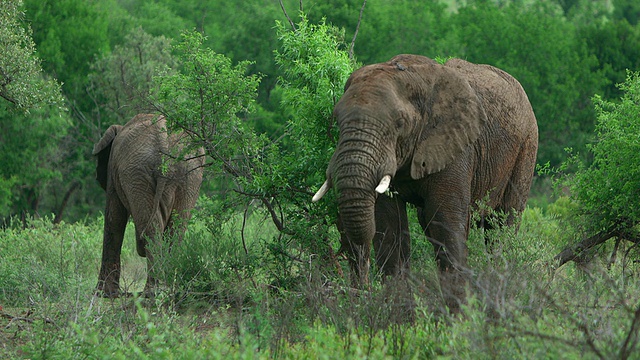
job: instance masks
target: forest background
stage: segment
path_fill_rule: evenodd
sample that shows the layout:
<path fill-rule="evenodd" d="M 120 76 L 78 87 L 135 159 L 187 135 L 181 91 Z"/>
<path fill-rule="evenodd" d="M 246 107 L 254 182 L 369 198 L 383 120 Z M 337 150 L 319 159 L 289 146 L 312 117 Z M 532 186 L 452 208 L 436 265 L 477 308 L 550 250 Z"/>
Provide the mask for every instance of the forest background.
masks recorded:
<path fill-rule="evenodd" d="M 168 62 L 169 39 L 179 39 L 181 31 L 195 29 L 207 36 L 204 45 L 236 62 L 250 60 L 249 73 L 262 74 L 257 99 L 258 111 L 242 116 L 260 132 L 275 140 L 284 134 L 290 114 L 283 109 L 277 80 L 284 70 L 275 63 L 273 51 L 278 48 L 275 20 L 287 22 L 277 1 L 255 1 L 239 3 L 219 2 L 80 0 L 44 1 L 26 0 L 24 24 L 32 27 L 34 40 L 45 74 L 61 83 L 68 111 L 41 110 L 22 115 L 11 112 L 6 101 L 0 110 L 2 140 L 0 148 L 0 217 L 54 214 L 68 222 L 94 217 L 104 208 L 102 191 L 94 180 L 94 161 L 91 155 L 92 146 L 110 124 L 126 122 L 138 110 L 131 103 L 134 94 L 118 95 L 118 76 L 150 77 L 154 66 Z M 373 0 L 366 3 L 354 48 L 355 59 L 362 64 L 382 62 L 399 53 L 413 53 L 435 58 L 460 57 L 473 62 L 495 65 L 514 75 L 523 85 L 536 113 L 540 130 L 539 164 L 558 166 L 567 156 L 566 147 L 582 154 L 593 133 L 596 115 L 590 99 L 597 93 L 608 101 L 621 96 L 615 85 L 624 81 L 627 69 L 638 69 L 640 64 L 640 32 L 638 24 L 638 5 L 632 0 L 595 1 L 473 1 L 463 4 L 452 2 L 393 0 Z M 344 47 L 348 46 L 357 27 L 362 1 L 303 1 L 303 9 L 312 24 L 324 19 L 343 31 Z M 550 195 L 548 183 L 534 187 L 533 197 Z M 298 1 L 284 1 L 292 18 L 297 19 Z M 142 68 L 127 63 L 137 50 Z M 126 67 L 114 67 L 118 61 Z M 216 191 L 213 185 L 204 191 Z"/>
<path fill-rule="evenodd" d="M 472 0 L 466 1 L 366 0 L 296 1 L 258 0 L 245 2 L 154 0 L 26 0 L 1 3 L 3 11 L 22 5 L 0 28 L 7 44 L 18 43 L 28 54 L 8 47 L 0 57 L 0 319 L 4 321 L 0 339 L 0 356 L 36 358 L 165 357 L 305 357 L 310 353 L 352 357 L 395 357 L 512 358 L 514 353 L 523 357 L 630 358 L 638 348 L 640 325 L 638 274 L 640 163 L 640 108 L 640 10 L 636 0 Z M 421 54 L 442 61 L 452 56 L 505 69 L 523 84 L 536 114 L 540 131 L 539 167 L 519 234 L 507 229 L 484 234 L 472 228 L 469 243 L 474 280 L 464 319 L 444 318 L 430 244 L 412 223 L 412 262 L 416 320 L 406 325 L 378 282 L 372 293 L 355 293 L 345 285 L 345 260 L 339 257 L 333 198 L 310 206 L 311 196 L 324 180 L 324 171 L 337 135 L 330 113 L 348 74 L 360 65 L 386 61 L 398 53 Z M 91 296 L 99 263 L 105 194 L 96 182 L 92 146 L 111 124 L 123 124 L 140 111 L 162 111 L 179 128 L 194 129 L 193 115 L 208 115 L 208 127 L 198 129 L 197 145 L 205 145 L 209 161 L 193 221 L 182 247 L 157 259 L 165 288 L 153 302 L 135 298 L 101 301 Z M 138 291 L 144 278 L 144 261 L 135 255 L 130 229 L 123 254 L 123 282 L 128 290 Z M 556 254 L 567 249 L 575 265 L 558 268 Z M 484 235 L 501 244 L 493 254 L 485 248 Z M 570 245 L 586 237 L 580 246 L 600 246 L 578 254 Z M 198 69 L 214 69 L 215 81 L 206 81 Z M 200 101 L 191 101 L 199 90 L 211 91 Z M 238 101 L 218 101 L 229 93 Z"/>

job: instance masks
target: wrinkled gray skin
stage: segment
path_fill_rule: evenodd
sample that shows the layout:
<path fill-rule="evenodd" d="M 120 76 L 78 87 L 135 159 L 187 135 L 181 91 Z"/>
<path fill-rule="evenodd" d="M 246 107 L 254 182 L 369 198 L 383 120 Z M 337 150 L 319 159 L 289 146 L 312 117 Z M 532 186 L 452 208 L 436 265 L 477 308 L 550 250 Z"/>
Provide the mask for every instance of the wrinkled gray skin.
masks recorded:
<path fill-rule="evenodd" d="M 178 161 L 168 160 L 168 167 L 163 175 L 161 168 L 162 162 L 181 149 L 182 134 L 167 135 L 164 116 L 143 114 L 136 116 L 125 125 L 111 125 L 99 142 L 94 145 L 93 154 L 98 158 L 96 178 L 106 193 L 106 200 L 102 260 L 97 287 L 97 293 L 106 297 L 115 297 L 120 295 L 119 281 L 121 265 L 120 258 L 125 228 L 131 215 L 136 229 L 137 252 L 140 256 L 147 257 L 147 280 L 144 293 L 151 293 L 155 282 L 153 275 L 153 260 L 146 241 L 155 241 L 165 234 L 181 236 L 197 199 L 202 178 L 204 159 L 204 152 L 200 148 L 197 154 L 188 156 Z"/>
<path fill-rule="evenodd" d="M 452 59 L 441 65 L 426 57 L 411 55 L 398 55 L 387 62 L 363 67 L 353 73 L 346 84 L 344 94 L 333 110 L 341 132 L 339 142 L 327 170 L 327 184 L 337 189 L 343 248 L 350 258 L 353 280 L 360 286 L 368 282 L 370 244 L 374 244 L 377 264 L 385 275 L 401 274 L 409 269 L 410 243 L 406 204 L 414 204 L 418 210 L 419 221 L 433 246 L 440 271 L 441 286 L 446 303 L 455 312 L 464 298 L 464 287 L 468 280 L 466 241 L 469 233 L 470 215 L 477 201 L 487 198 L 489 207 L 510 213 L 507 223 L 511 225 L 524 209 L 533 176 L 538 144 L 538 131 L 535 117 L 523 88 L 513 77 L 501 70 L 487 65 L 477 65 L 458 59 Z M 377 194 L 374 190 L 385 175 L 390 175 L 393 197 Z"/>

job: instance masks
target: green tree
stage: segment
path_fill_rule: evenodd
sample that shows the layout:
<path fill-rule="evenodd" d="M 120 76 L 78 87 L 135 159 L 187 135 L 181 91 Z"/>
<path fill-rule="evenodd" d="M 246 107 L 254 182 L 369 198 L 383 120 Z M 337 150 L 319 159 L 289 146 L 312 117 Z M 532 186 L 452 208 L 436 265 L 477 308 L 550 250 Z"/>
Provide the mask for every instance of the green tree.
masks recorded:
<path fill-rule="evenodd" d="M 142 27 L 145 32 L 158 37 L 162 36 L 170 38 L 177 38 L 184 29 L 195 27 L 195 23 L 189 21 L 179 15 L 171 7 L 167 5 L 167 1 L 143 1 L 137 0 L 133 1 L 119 0 L 115 0 L 132 18 L 129 26 L 134 27 Z"/>
<path fill-rule="evenodd" d="M 556 166 L 564 160 L 564 148 L 569 146 L 582 151 L 592 131 L 595 117 L 590 99 L 606 82 L 598 67 L 598 60 L 589 54 L 584 40 L 577 36 L 575 25 L 564 18 L 555 7 L 545 3 L 524 4 L 513 1 L 500 8 L 489 1 L 477 1 L 459 9 L 458 14 L 453 17 L 453 30 L 457 33 L 459 46 L 462 50 L 461 56 L 472 62 L 491 64 L 508 72 L 520 81 L 528 95 L 538 121 L 540 136 L 538 160 L 541 164 L 549 161 Z"/>
<path fill-rule="evenodd" d="M 638 224 L 640 224 L 640 208 L 638 204 L 640 197 L 640 144 L 639 138 L 640 128 L 640 72 L 629 72 L 625 82 L 619 85 L 623 95 L 619 102 L 608 101 L 599 96 L 594 97 L 597 119 L 595 134 L 597 140 L 587 146 L 593 157 L 593 162 L 589 164 L 575 157 L 570 160 L 577 163 L 578 169 L 575 173 L 564 177 L 560 184 L 569 188 L 572 197 L 578 205 L 578 213 L 581 223 L 590 235 L 596 234 L 576 246 L 572 251 L 560 256 L 562 262 L 572 260 L 571 256 L 588 249 L 613 237 L 630 240 L 637 243 L 640 239 Z"/>
<path fill-rule="evenodd" d="M 288 285 L 301 274 L 295 271 L 297 259 L 307 259 L 313 256 L 322 264 L 331 264 L 334 257 L 330 229 L 335 220 L 337 206 L 332 206 L 331 195 L 320 204 L 311 205 L 311 196 L 324 181 L 326 168 L 336 143 L 338 134 L 332 114 L 333 107 L 342 94 L 344 85 L 356 66 L 345 50 L 342 31 L 323 22 L 316 25 L 309 22 L 303 17 L 294 31 L 279 21 L 276 27 L 280 44 L 275 54 L 276 63 L 285 71 L 279 82 L 282 95 L 282 106 L 289 117 L 286 134 L 281 143 L 275 144 L 266 149 L 261 160 L 253 168 L 252 181 L 247 184 L 247 192 L 260 199 L 269 211 L 281 235 L 269 242 L 271 261 L 266 262 L 272 268 L 275 284 Z"/>
<path fill-rule="evenodd" d="M 428 56 L 434 58 L 438 56 L 445 56 L 457 53 L 457 48 L 452 47 L 450 43 L 445 46 L 447 36 L 452 32 L 447 29 L 450 19 L 446 6 L 442 1 L 434 0 L 423 1 L 407 0 L 386 1 L 380 0 L 369 0 L 366 5 L 354 48 L 358 60 L 366 64 L 384 62 L 396 55 L 404 53 Z M 355 21 L 357 21 L 357 14 L 353 14 L 351 27 L 347 27 L 349 35 L 355 28 Z"/>
<path fill-rule="evenodd" d="M 620 20 L 625 19 L 630 25 L 634 26 L 638 25 L 640 18 L 640 3 L 634 0 L 613 0 L 612 3 L 614 9 L 613 12 L 613 16 L 615 20 Z"/>
<path fill-rule="evenodd" d="M 115 46 L 112 52 L 100 55 L 91 65 L 92 72 L 88 75 L 89 86 L 87 90 L 96 105 L 95 111 L 92 115 L 99 131 L 94 136 L 98 139 L 109 125 L 116 123 L 123 124 L 137 114 L 142 112 L 149 111 L 151 106 L 148 101 L 153 88 L 153 78 L 162 70 L 166 76 L 174 74 L 177 67 L 177 61 L 171 52 L 171 40 L 163 36 L 154 37 L 146 33 L 142 28 L 138 27 L 133 29 L 126 38 L 124 44 Z"/>
<path fill-rule="evenodd" d="M 622 94 L 620 89 L 616 85 L 625 81 L 627 69 L 640 69 L 640 26 L 636 25 L 632 25 L 624 19 L 620 20 L 613 18 L 609 18 L 604 21 L 599 21 L 578 27 L 578 34 L 585 42 L 588 48 L 589 53 L 597 58 L 599 62 L 599 69 L 606 78 L 607 82 L 601 93 L 604 99 L 616 99 L 620 98 Z"/>
<path fill-rule="evenodd" d="M 43 200 L 48 194 L 46 190 L 49 183 L 55 179 L 60 179 L 62 175 L 60 170 L 63 165 L 59 148 L 59 143 L 64 137 L 70 125 L 69 118 L 58 110 L 44 107 L 31 109 L 30 113 L 18 113 L 9 109 L 4 106 L 0 106 L 0 155 L 3 160 L 0 169 L 0 190 L 3 186 L 10 186 L 10 193 L 6 187 L 0 191 L 0 204 L 4 203 L 4 208 L 0 208 L 0 216 L 19 215 L 23 216 L 38 214 L 46 214 L 58 209 L 59 204 L 48 203 L 43 207 Z"/>
<path fill-rule="evenodd" d="M 44 61 L 44 68 L 50 74 L 54 74 L 57 79 L 63 83 L 63 90 L 66 96 L 82 110 L 90 107 L 91 101 L 85 95 L 86 77 L 90 70 L 90 64 L 96 55 L 109 49 L 108 36 L 108 18 L 96 2 L 89 2 L 82 0 L 59 0 L 55 1 L 25 0 L 27 15 L 32 25 L 34 41 L 38 46 L 38 53 Z"/>
<path fill-rule="evenodd" d="M 22 0 L 15 1 L 3 1 L 0 5 L 0 43 L 3 50 L 0 56 L 0 97 L 7 101 L 20 110 L 27 111 L 32 108 L 46 104 L 61 106 L 63 101 L 58 83 L 53 79 L 46 78 L 41 67 L 41 61 L 36 55 L 35 45 L 31 37 L 30 27 L 22 23 L 24 19 L 24 13 L 22 9 Z"/>
<path fill-rule="evenodd" d="M 260 78 L 256 75 L 245 75 L 250 63 L 246 61 L 233 65 L 228 57 L 203 47 L 205 37 L 196 31 L 182 33 L 181 40 L 175 47 L 181 69 L 176 73 L 167 72 L 154 78 L 159 92 L 151 98 L 156 110 L 165 115 L 168 121 L 170 131 L 180 130 L 187 133 L 195 146 L 204 148 L 206 153 L 214 162 L 212 167 L 228 172 L 235 176 L 243 175 L 240 165 L 235 165 L 236 155 L 242 154 L 250 150 L 252 136 L 238 115 L 253 110 L 257 88 Z"/>
<path fill-rule="evenodd" d="M 21 1 L 2 1 L 0 5 L 0 41 L 3 50 L 0 54 L 0 97 L 4 100 L 0 101 L 0 156 L 3 160 L 0 169 L 0 217 L 38 211 L 40 198 L 47 181 L 60 175 L 57 169 L 57 143 L 64 135 L 69 125 L 62 108 L 63 100 L 58 83 L 53 79 L 47 78 L 41 69 L 40 60 L 36 55 L 35 45 L 32 39 L 29 26 L 25 24 Z"/>

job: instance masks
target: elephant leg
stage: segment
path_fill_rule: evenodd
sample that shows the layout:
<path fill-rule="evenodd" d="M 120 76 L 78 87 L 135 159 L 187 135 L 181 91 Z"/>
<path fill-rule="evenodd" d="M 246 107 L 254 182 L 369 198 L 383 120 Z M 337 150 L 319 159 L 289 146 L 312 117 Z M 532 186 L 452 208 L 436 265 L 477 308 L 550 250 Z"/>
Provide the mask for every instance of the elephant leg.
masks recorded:
<path fill-rule="evenodd" d="M 507 212 L 506 226 L 513 226 L 520 214 L 524 211 L 530 190 L 536 162 L 536 152 L 529 149 L 537 149 L 537 136 L 534 138 L 528 138 L 523 145 L 517 158 L 511 175 L 505 190 L 501 206 L 502 210 Z"/>
<path fill-rule="evenodd" d="M 460 311 L 460 306 L 465 300 L 465 293 L 468 282 L 468 271 L 467 260 L 468 250 L 466 244 L 469 225 L 469 212 L 447 212 L 434 208 L 426 207 L 419 210 L 419 220 L 428 239 L 434 246 L 436 261 L 439 267 L 441 288 L 445 302 L 451 312 L 456 313 Z"/>
<path fill-rule="evenodd" d="M 496 227 L 502 227 L 501 218 L 494 213 L 490 214 L 481 215 L 480 219 L 476 223 L 476 228 L 482 231 L 485 242 L 485 247 L 488 253 L 491 254 L 493 253 L 494 243 L 493 239 L 489 235 L 489 231 L 496 229 Z M 503 210 L 500 207 L 494 210 L 499 213 Z"/>
<path fill-rule="evenodd" d="M 410 266 L 410 249 L 411 243 L 408 220 L 405 202 L 398 197 L 389 197 L 385 195 L 379 195 L 376 202 L 375 212 L 376 222 L 376 233 L 373 241 L 376 263 L 383 277 L 383 285 L 385 300 L 391 310 L 391 320 L 397 323 L 412 323 L 415 319 L 415 303 L 412 288 L 408 277 Z"/>
<path fill-rule="evenodd" d="M 140 256 L 146 257 L 147 263 L 147 278 L 144 290 L 145 295 L 152 295 L 154 289 L 157 283 L 157 260 L 162 258 L 162 254 L 157 251 L 166 251 L 163 243 L 161 243 L 171 213 L 169 209 L 171 204 L 167 205 L 164 197 L 160 201 L 160 206 L 154 209 L 153 192 L 143 199 L 139 199 L 132 207 L 132 215 L 136 229 L 136 233 L 137 251 Z"/>
<path fill-rule="evenodd" d="M 162 259 L 162 256 L 156 256 L 165 250 L 163 244 L 157 240 L 162 240 L 162 225 L 157 221 L 150 221 L 146 227 L 140 227 L 140 231 L 136 230 L 137 252 L 146 258 L 147 268 L 147 277 L 144 289 L 144 294 L 148 296 L 152 295 L 154 289 L 157 284 L 157 274 L 158 269 L 155 268 L 158 259 Z"/>
<path fill-rule="evenodd" d="M 129 214 L 125 207 L 115 194 L 107 195 L 107 203 L 105 211 L 102 259 L 98 283 L 96 289 L 96 293 L 106 297 L 118 297 L 120 292 L 119 283 L 121 268 L 121 260 L 120 258 L 122 245 Z"/>
<path fill-rule="evenodd" d="M 376 224 L 376 233 L 373 240 L 376 262 L 379 269 L 384 276 L 391 275 L 405 275 L 409 269 L 410 247 L 410 237 L 407 213 L 406 210 L 406 203 L 397 197 L 392 198 L 385 195 L 379 195 L 376 204 L 375 212 Z"/>

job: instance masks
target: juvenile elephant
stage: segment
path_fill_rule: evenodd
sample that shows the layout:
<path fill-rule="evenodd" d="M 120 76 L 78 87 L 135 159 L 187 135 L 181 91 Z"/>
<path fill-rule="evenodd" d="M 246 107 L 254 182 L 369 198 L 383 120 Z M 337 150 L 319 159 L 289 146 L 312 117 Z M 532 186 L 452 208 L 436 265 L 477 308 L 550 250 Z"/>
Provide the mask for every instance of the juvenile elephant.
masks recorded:
<path fill-rule="evenodd" d="M 396 274 L 409 268 L 410 244 L 406 204 L 414 204 L 418 210 L 419 221 L 429 241 L 433 244 L 440 271 L 440 282 L 447 305 L 455 312 L 464 296 L 464 287 L 467 280 L 467 246 L 471 211 L 478 200 L 488 199 L 488 207 L 510 213 L 508 225 L 524 210 L 533 177 L 538 144 L 538 132 L 536 119 L 524 90 L 516 80 L 504 71 L 488 65 L 476 65 L 460 59 L 452 59 L 442 65 L 426 57 L 413 55 L 398 55 L 387 62 L 363 67 L 353 73 L 346 84 L 344 94 L 334 108 L 340 132 L 339 142 L 326 172 L 327 180 L 312 200 L 317 201 L 334 185 L 337 191 L 343 247 L 348 253 L 355 281 L 361 284 L 368 280 L 370 245 L 373 241 L 378 265 L 386 276 Z M 394 197 L 383 195 L 391 187 Z"/>
<path fill-rule="evenodd" d="M 136 232 L 137 251 L 140 256 L 147 257 L 147 280 L 144 293 L 150 292 L 154 285 L 152 256 L 146 242 L 160 239 L 163 233 L 181 236 L 197 199 L 202 179 L 204 160 L 204 153 L 202 149 L 179 160 L 171 160 L 171 156 L 181 151 L 185 135 L 181 134 L 168 135 L 164 116 L 142 114 L 136 116 L 125 125 L 113 125 L 109 127 L 102 138 L 94 146 L 93 153 L 97 158 L 96 178 L 106 194 L 102 260 L 96 292 L 106 297 L 114 297 L 119 295 L 120 262 L 121 249 L 126 226 L 130 215 L 133 220 Z M 163 163 L 169 164 L 163 169 Z"/>

